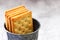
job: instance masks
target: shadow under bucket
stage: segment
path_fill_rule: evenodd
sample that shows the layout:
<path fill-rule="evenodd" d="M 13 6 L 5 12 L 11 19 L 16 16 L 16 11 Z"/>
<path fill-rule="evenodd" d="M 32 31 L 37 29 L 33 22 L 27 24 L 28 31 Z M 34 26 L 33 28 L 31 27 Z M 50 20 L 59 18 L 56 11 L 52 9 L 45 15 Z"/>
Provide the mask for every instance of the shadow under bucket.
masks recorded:
<path fill-rule="evenodd" d="M 34 31 L 31 33 L 23 35 L 19 34 L 15 34 L 10 32 L 6 29 L 6 25 L 4 23 L 4 27 L 6 30 L 8 38 L 8 40 L 37 40 L 38 38 L 38 32 L 40 27 L 40 23 L 35 19 L 33 17 L 33 25 Z"/>

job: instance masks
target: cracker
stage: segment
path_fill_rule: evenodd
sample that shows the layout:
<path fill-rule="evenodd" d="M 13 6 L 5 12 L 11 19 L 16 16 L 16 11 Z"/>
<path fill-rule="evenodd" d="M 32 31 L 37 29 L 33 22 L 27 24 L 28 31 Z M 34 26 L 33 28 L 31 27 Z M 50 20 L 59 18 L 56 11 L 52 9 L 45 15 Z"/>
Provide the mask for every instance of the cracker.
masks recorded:
<path fill-rule="evenodd" d="M 11 29 L 12 31 L 11 24 L 10 18 L 17 15 L 22 14 L 20 13 L 24 12 L 28 10 L 23 6 L 20 6 L 18 9 L 18 7 L 14 9 L 12 9 L 8 11 L 7 10 L 5 16 L 6 16 L 8 20 L 8 24 L 6 25 L 9 25 L 8 28 L 11 32 Z M 14 13 L 15 13 L 15 14 L 14 15 Z"/>
<path fill-rule="evenodd" d="M 19 9 L 24 8 L 22 9 L 26 8 L 24 6 L 20 6 L 18 7 L 12 9 L 14 10 L 11 9 L 5 12 L 5 16 L 6 22 L 6 27 L 9 31 L 10 27 L 9 29 L 10 24 L 10 20 L 8 18 L 12 13 L 13 15 L 12 11 L 13 13 L 15 9 L 16 11 L 17 8 L 21 8 Z"/>
<path fill-rule="evenodd" d="M 13 33 L 16 33 L 15 29 L 17 29 L 19 31 L 18 28 L 21 28 L 22 31 L 19 32 L 17 32 L 20 33 L 21 32 L 22 34 L 25 34 L 26 33 L 27 34 L 28 32 L 25 32 L 31 30 L 31 32 L 33 32 L 32 14 L 31 11 L 28 11 L 20 15 L 17 16 L 15 16 L 11 18 L 12 30 Z M 28 29 L 28 30 L 25 29 Z M 24 29 L 24 30 L 23 29 Z M 26 30 L 26 31 L 25 30 Z"/>
<path fill-rule="evenodd" d="M 6 16 L 5 17 L 6 28 L 9 30 L 8 20 Z"/>
<path fill-rule="evenodd" d="M 28 10 L 23 6 L 19 6 L 19 7 L 12 9 L 8 11 L 7 10 L 5 14 L 6 22 L 6 26 L 8 30 L 14 33 L 21 34 L 25 34 L 33 32 L 33 28 L 32 17 L 32 12 Z"/>
<path fill-rule="evenodd" d="M 8 17 L 9 23 L 9 30 L 12 30 L 11 25 L 11 18 L 18 15 L 21 15 L 17 13 L 16 15 L 12 15 Z M 28 10 L 24 10 L 22 13 L 26 12 Z"/>
<path fill-rule="evenodd" d="M 26 7 L 24 6 L 20 6 L 13 8 L 9 10 L 6 10 L 5 14 L 7 15 L 5 16 L 10 16 L 8 15 L 13 14 L 17 11 L 20 10 L 20 11 L 24 9 Z"/>

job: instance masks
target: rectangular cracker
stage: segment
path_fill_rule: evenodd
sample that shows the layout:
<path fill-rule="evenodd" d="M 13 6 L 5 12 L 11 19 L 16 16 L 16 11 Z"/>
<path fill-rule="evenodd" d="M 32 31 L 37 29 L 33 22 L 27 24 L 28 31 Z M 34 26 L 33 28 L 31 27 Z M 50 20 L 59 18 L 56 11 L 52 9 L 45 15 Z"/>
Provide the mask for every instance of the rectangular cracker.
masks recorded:
<path fill-rule="evenodd" d="M 15 16 L 19 15 L 21 14 L 16 14 L 18 15 L 11 16 L 7 19 L 10 20 L 10 27 L 9 27 L 12 33 L 12 26 L 11 28 L 12 23 L 11 22 L 11 18 Z M 28 10 L 24 10 L 22 13 L 26 12 Z"/>
<path fill-rule="evenodd" d="M 8 20 L 6 16 L 5 17 L 6 28 L 9 30 Z"/>
<path fill-rule="evenodd" d="M 16 31 L 17 29 L 20 33 L 21 31 L 20 32 L 18 28 L 21 28 L 22 32 L 24 28 L 26 30 L 27 27 L 28 30 L 26 31 L 30 30 L 31 30 L 32 33 L 33 29 L 33 25 L 32 20 L 32 15 L 31 11 L 28 11 L 20 15 L 12 17 L 11 20 L 12 28 L 12 32 L 15 33 L 16 33 Z M 24 34 L 23 32 L 22 34 Z M 26 33 L 26 32 L 25 31 L 25 33 Z"/>
<path fill-rule="evenodd" d="M 18 15 L 23 12 L 27 11 L 27 9 L 23 6 L 19 6 L 19 7 L 6 11 L 5 16 L 7 17 L 8 21 L 7 20 L 8 24 L 6 23 L 8 26 L 9 24 L 8 28 L 11 32 L 11 25 L 10 18 L 14 16 Z M 14 13 L 15 13 L 15 14 L 14 15 Z"/>
<path fill-rule="evenodd" d="M 8 18 L 11 14 L 14 15 L 14 13 L 13 13 L 15 9 L 17 11 L 16 9 L 20 9 L 19 8 L 24 10 L 25 7 L 23 5 L 15 8 L 13 8 L 13 10 L 11 9 L 5 12 L 6 24 L 7 29 L 9 30 L 10 23 L 9 25 L 10 21 Z M 16 14 L 15 13 L 15 15 L 16 15 Z"/>
<path fill-rule="evenodd" d="M 9 22 L 9 31 L 13 32 L 10 30 L 12 30 L 11 25 L 11 18 L 15 16 L 20 15 L 21 11 L 20 13 L 18 13 L 15 15 L 11 15 L 7 18 Z M 28 11 L 26 9 L 22 11 L 22 13 Z"/>

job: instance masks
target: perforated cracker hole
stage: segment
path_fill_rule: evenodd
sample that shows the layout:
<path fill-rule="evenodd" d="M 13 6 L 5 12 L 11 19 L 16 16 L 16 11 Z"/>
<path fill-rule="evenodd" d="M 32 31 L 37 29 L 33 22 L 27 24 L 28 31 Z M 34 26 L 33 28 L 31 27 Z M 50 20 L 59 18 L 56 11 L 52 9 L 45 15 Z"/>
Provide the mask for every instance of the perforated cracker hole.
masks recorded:
<path fill-rule="evenodd" d="M 28 17 L 31 17 L 29 14 Z"/>
<path fill-rule="evenodd" d="M 27 18 L 25 18 L 24 21 L 27 22 Z"/>
<path fill-rule="evenodd" d="M 17 23 L 20 24 L 20 22 Z"/>
<path fill-rule="evenodd" d="M 30 20 L 29 23 L 30 24 L 31 24 Z"/>
<path fill-rule="evenodd" d="M 24 26 L 23 23 L 22 26 Z"/>
<path fill-rule="evenodd" d="M 27 20 L 24 21 L 27 22 Z"/>
<path fill-rule="evenodd" d="M 26 31 L 21 31 L 24 32 Z"/>
<path fill-rule="evenodd" d="M 28 26 L 25 26 L 25 28 L 28 28 Z"/>
<path fill-rule="evenodd" d="M 21 31 L 21 28 L 19 26 L 18 30 Z"/>

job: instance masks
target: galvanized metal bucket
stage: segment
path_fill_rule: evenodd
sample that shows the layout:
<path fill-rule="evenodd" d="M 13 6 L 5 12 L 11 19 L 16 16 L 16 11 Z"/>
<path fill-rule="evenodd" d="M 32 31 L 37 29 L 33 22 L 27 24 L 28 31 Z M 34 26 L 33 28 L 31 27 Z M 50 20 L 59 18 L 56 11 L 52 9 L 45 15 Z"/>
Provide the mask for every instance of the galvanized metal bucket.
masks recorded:
<path fill-rule="evenodd" d="M 15 34 L 10 32 L 6 29 L 6 25 L 4 23 L 4 27 L 6 30 L 8 38 L 8 40 L 37 40 L 38 38 L 38 32 L 40 27 L 40 23 L 35 19 L 33 17 L 33 22 L 34 32 L 27 34 L 23 35 L 19 34 Z"/>

